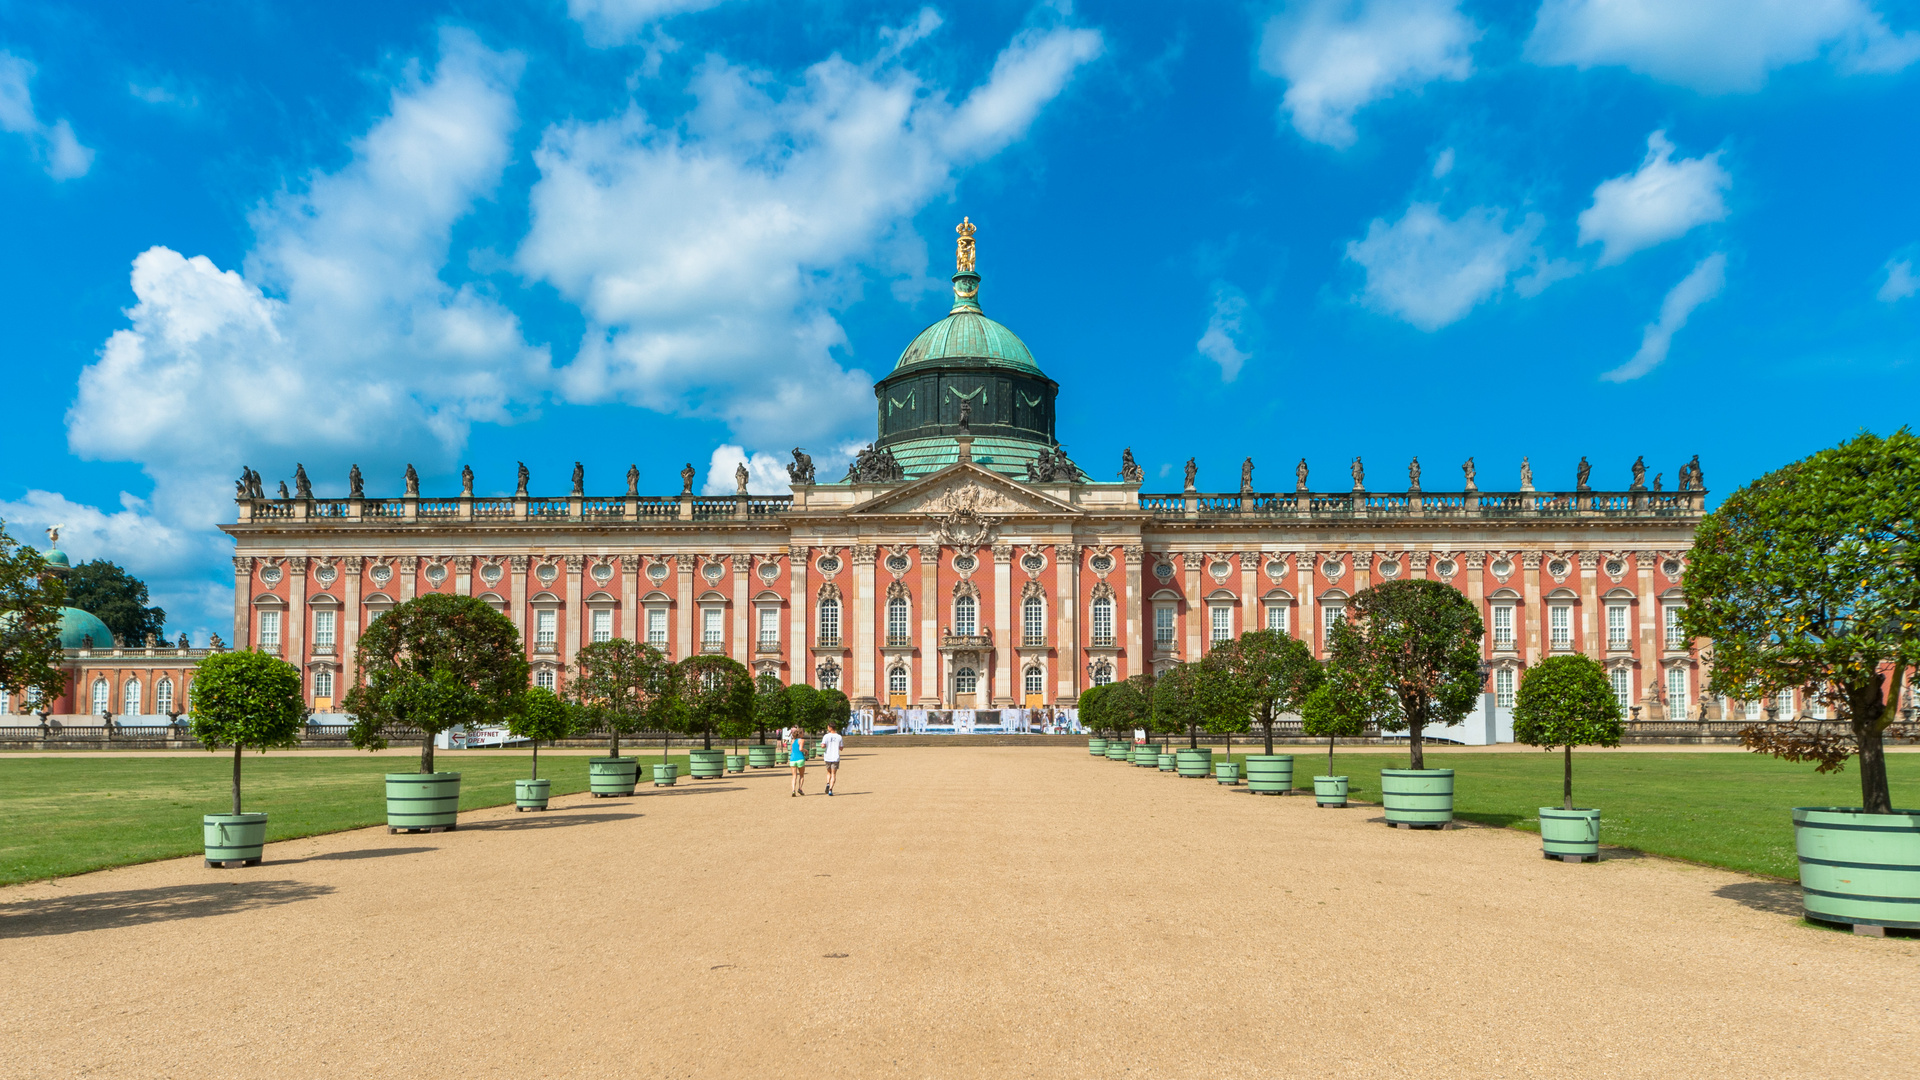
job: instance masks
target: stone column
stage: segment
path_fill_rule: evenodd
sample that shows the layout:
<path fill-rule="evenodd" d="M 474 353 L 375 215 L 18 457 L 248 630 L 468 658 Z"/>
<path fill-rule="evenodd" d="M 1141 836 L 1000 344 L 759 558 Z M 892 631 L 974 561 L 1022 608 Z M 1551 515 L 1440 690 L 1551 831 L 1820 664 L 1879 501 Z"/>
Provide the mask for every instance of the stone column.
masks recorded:
<path fill-rule="evenodd" d="M 1183 647 L 1183 659 L 1188 662 L 1199 661 L 1203 655 L 1203 642 L 1210 616 L 1203 591 L 1202 572 L 1205 555 L 1195 552 L 1183 552 L 1182 557 L 1182 586 L 1187 599 L 1186 638 Z"/>
<path fill-rule="evenodd" d="M 639 600 L 640 592 L 639 576 L 641 560 L 636 553 L 629 552 L 620 556 L 620 579 L 621 615 L 616 635 L 637 643 L 643 641 Z M 633 514 L 629 513 L 628 521 L 633 520 Z"/>
<path fill-rule="evenodd" d="M 793 544 L 788 547 L 790 570 L 789 619 L 789 683 L 808 682 L 808 622 L 810 610 L 808 575 L 809 549 L 802 545 Z"/>
<path fill-rule="evenodd" d="M 1125 640 L 1127 663 L 1116 670 L 1116 678 L 1142 673 L 1151 670 L 1145 641 L 1146 625 L 1142 579 L 1143 545 L 1131 544 L 1124 547 L 1125 572 L 1124 593 Z"/>
<path fill-rule="evenodd" d="M 1308 644 L 1314 655 L 1319 656 L 1318 641 L 1318 618 L 1314 584 L 1315 568 L 1319 561 L 1318 554 L 1310 549 L 1293 554 L 1297 594 L 1295 636 Z"/>
<path fill-rule="evenodd" d="M 343 559 L 342 572 L 345 576 L 343 588 L 343 609 L 341 615 L 341 625 L 338 629 L 341 670 L 341 677 L 337 686 L 336 702 L 352 684 L 357 668 L 357 642 L 364 615 L 361 604 L 362 573 L 365 565 L 361 556 L 351 554 Z"/>
<path fill-rule="evenodd" d="M 674 660 L 684 659 L 697 654 L 700 645 L 695 635 L 695 614 L 693 576 L 695 558 L 688 554 L 680 553 L 674 557 L 676 572 L 677 592 L 675 628 L 675 637 L 670 654 Z"/>
<path fill-rule="evenodd" d="M 289 591 L 288 626 L 284 628 L 285 659 L 299 669 L 304 689 L 307 680 L 305 623 L 308 557 L 294 556 L 287 559 L 287 570 L 289 577 Z"/>
<path fill-rule="evenodd" d="M 1525 662 L 1530 668 L 1539 662 L 1541 649 L 1540 629 L 1546 618 L 1539 579 L 1542 559 L 1542 553 L 1536 550 L 1520 551 L 1523 582 L 1523 601 L 1526 623 L 1525 647 L 1524 652 Z"/>
<path fill-rule="evenodd" d="M 531 650 L 531 643 L 527 621 L 527 580 L 530 558 L 523 553 L 509 556 L 510 617 L 524 644 Z"/>
<path fill-rule="evenodd" d="M 1241 596 L 1240 629 L 1241 633 L 1264 628 L 1257 577 L 1261 554 L 1256 551 L 1243 551 L 1238 554 L 1240 565 L 1240 588 Z"/>
<path fill-rule="evenodd" d="M 994 681 L 993 692 L 990 701 L 994 707 L 1012 707 L 1016 701 L 1013 662 L 1015 653 L 1011 619 L 1011 572 L 1012 546 L 1004 542 L 992 546 L 993 565 L 995 657 L 992 669 Z"/>
<path fill-rule="evenodd" d="M 1462 567 L 1461 573 L 1465 576 L 1466 594 L 1476 610 L 1481 615 L 1485 629 L 1482 645 L 1483 660 L 1492 656 L 1492 631 L 1490 614 L 1484 602 L 1484 575 L 1485 555 L 1484 551 L 1466 551 L 1455 553 Z"/>
<path fill-rule="evenodd" d="M 1056 560 L 1056 607 L 1059 632 L 1057 652 L 1061 659 L 1057 680 L 1056 701 L 1071 698 L 1077 700 L 1078 690 L 1087 674 L 1081 670 L 1083 659 L 1078 638 L 1077 625 L 1080 565 L 1084 552 L 1076 536 L 1069 543 L 1055 548 L 1060 554 Z"/>
<path fill-rule="evenodd" d="M 749 621 L 752 607 L 749 591 L 749 565 L 752 557 L 746 553 L 736 553 L 731 556 L 733 575 L 733 603 L 734 609 L 732 658 L 751 669 L 751 641 Z"/>
<path fill-rule="evenodd" d="M 234 592 L 234 618 L 232 642 L 234 650 L 248 649 L 252 640 L 250 612 L 251 608 L 253 558 L 249 556 L 234 556 L 233 561 L 235 579 Z M 76 699 L 89 688 L 83 686 L 76 690 Z M 84 702 L 86 709 L 91 709 L 91 699 Z M 75 711 L 85 711 L 77 703 Z M 111 643 L 96 643 L 98 647 Z"/>
<path fill-rule="evenodd" d="M 1597 570 L 1600 558 L 1600 552 L 1582 551 L 1577 553 L 1581 581 L 1580 596 L 1580 624 L 1578 628 L 1583 653 L 1598 661 L 1604 661 L 1604 644 L 1602 640 L 1604 613 L 1597 598 Z"/>
<path fill-rule="evenodd" d="M 855 620 L 855 626 L 844 629 L 853 631 L 847 636 L 856 643 L 857 657 L 844 675 L 850 677 L 849 698 L 877 699 L 875 677 L 877 643 L 875 637 L 876 575 L 876 547 L 872 544 L 856 544 L 851 547 L 855 581 L 855 596 L 843 608 L 844 616 Z"/>
<path fill-rule="evenodd" d="M 938 568 L 947 551 L 943 546 L 936 543 L 922 546 L 919 553 L 921 573 L 920 608 L 922 635 L 920 666 L 921 670 L 921 707 L 939 707 L 942 658 L 938 643 L 940 622 L 945 604 L 938 587 Z"/>
<path fill-rule="evenodd" d="M 563 666 L 571 667 L 580 645 L 587 639 L 582 573 L 585 559 L 580 554 L 567 554 L 565 558 L 565 586 L 564 601 L 566 606 L 561 620 L 563 639 L 560 656 Z"/>
<path fill-rule="evenodd" d="M 1656 688 L 1664 693 L 1661 653 L 1663 632 L 1659 600 L 1655 590 L 1654 569 L 1658 560 L 1658 552 L 1640 549 L 1633 553 L 1639 596 L 1638 690 L 1635 700 L 1644 704 Z M 1651 719 L 1651 709 L 1643 709 L 1642 719 Z"/>

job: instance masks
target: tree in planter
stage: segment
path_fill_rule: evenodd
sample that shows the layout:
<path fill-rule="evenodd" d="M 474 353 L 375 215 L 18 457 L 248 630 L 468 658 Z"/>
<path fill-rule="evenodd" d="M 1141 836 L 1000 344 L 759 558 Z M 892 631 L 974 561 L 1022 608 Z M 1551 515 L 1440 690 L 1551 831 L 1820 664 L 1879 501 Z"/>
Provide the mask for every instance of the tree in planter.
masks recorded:
<path fill-rule="evenodd" d="M 1551 656 L 1524 673 L 1513 711 L 1514 736 L 1518 742 L 1547 749 L 1564 748 L 1563 810 L 1573 810 L 1571 749 L 1577 745 L 1612 747 L 1620 744 L 1622 729 L 1621 711 L 1603 668 L 1598 662 L 1582 654 Z"/>
<path fill-rule="evenodd" d="M 821 707 L 819 698 L 822 692 L 805 682 L 792 684 L 786 687 L 785 694 L 787 701 L 786 726 L 809 730 L 814 716 Z"/>
<path fill-rule="evenodd" d="M 775 675 L 769 672 L 757 677 L 752 724 L 758 731 L 758 743 L 765 746 L 768 728 L 778 730 L 787 727 L 790 723 L 791 698 L 788 687 Z"/>
<path fill-rule="evenodd" d="M 1109 729 L 1109 714 L 1108 697 L 1112 684 L 1104 684 L 1091 687 L 1082 692 L 1078 699 L 1078 715 L 1082 728 L 1100 733 Z"/>
<path fill-rule="evenodd" d="M 1174 665 L 1160 674 L 1154 682 L 1151 694 L 1151 712 L 1154 730 L 1175 734 L 1183 731 L 1189 735 L 1191 749 L 1198 749 L 1197 733 L 1205 717 L 1203 702 L 1206 696 L 1200 685 L 1206 676 L 1200 664 L 1183 663 Z"/>
<path fill-rule="evenodd" d="M 1327 677 L 1341 713 L 1377 717 L 1384 731 L 1408 730 L 1411 770 L 1424 770 L 1423 731 L 1426 726 L 1455 724 L 1472 710 L 1485 682 L 1479 663 L 1484 624 L 1472 601 L 1447 584 L 1428 580 L 1389 581 L 1357 592 L 1343 618 L 1334 622 Z"/>
<path fill-rule="evenodd" d="M 703 749 L 710 750 L 714 733 L 733 730 L 750 721 L 754 714 L 755 685 L 745 666 L 729 657 L 718 655 L 696 655 L 680 662 L 678 681 L 686 731 L 702 734 Z"/>
<path fill-rule="evenodd" d="M 674 695 L 678 670 L 654 645 L 617 638 L 606 641 L 591 643 L 580 648 L 566 689 L 583 718 L 609 735 L 609 757 L 620 758 L 620 738 L 646 728 L 669 733 L 677 729 Z"/>
<path fill-rule="evenodd" d="M 1273 629 L 1247 632 L 1235 641 L 1214 647 L 1204 662 L 1221 677 L 1203 685 L 1209 693 L 1209 714 L 1225 719 L 1236 712 L 1260 723 L 1264 734 L 1264 754 L 1273 755 L 1273 726 L 1285 712 L 1299 712 L 1309 693 L 1324 682 L 1323 668 L 1305 643 Z"/>
<path fill-rule="evenodd" d="M 1335 741 L 1341 737 L 1358 737 L 1365 734 L 1367 717 L 1342 711 L 1331 687 L 1323 683 L 1308 694 L 1299 711 L 1302 721 L 1302 734 L 1311 737 L 1325 737 L 1329 739 L 1327 776 L 1334 776 L 1334 759 Z"/>
<path fill-rule="evenodd" d="M 345 708 L 356 718 L 349 734 L 354 746 L 372 751 L 388 746 L 384 733 L 390 726 L 411 725 L 422 733 L 420 773 L 434 773 L 434 740 L 438 734 L 460 723 L 487 723 L 507 715 L 527 688 L 529 669 L 514 624 L 477 597 L 430 594 L 400 604 L 373 621 L 359 642 L 356 684 L 345 697 Z"/>
<path fill-rule="evenodd" d="M 1920 660 L 1920 461 L 1920 438 L 1904 427 L 1885 439 L 1866 433 L 1766 475 L 1738 490 L 1700 523 L 1683 578 L 1681 625 L 1690 636 L 1711 638 L 1712 691 L 1750 702 L 1796 688 L 1823 699 L 1835 720 L 1808 723 L 1777 719 L 1742 732 L 1746 748 L 1788 760 L 1815 763 L 1818 773 L 1836 772 L 1855 754 L 1859 759 L 1864 812 L 1893 813 L 1883 746 L 1895 723 L 1903 679 Z"/>
<path fill-rule="evenodd" d="M 1151 696 L 1154 679 L 1144 674 L 1134 676 L 1122 682 L 1110 684 L 1105 700 L 1109 723 L 1121 742 L 1131 742 L 1131 731 L 1138 729 L 1150 729 L 1152 724 L 1152 703 Z"/>
<path fill-rule="evenodd" d="M 845 693 L 837 689 L 830 688 L 819 691 L 814 704 L 806 718 L 799 720 L 800 726 L 809 733 L 816 736 L 824 732 L 830 724 L 844 731 L 851 714 L 851 702 Z"/>
<path fill-rule="evenodd" d="M 241 775 L 243 750 L 250 747 L 263 754 L 267 748 L 296 746 L 305 721 L 302 677 L 296 667 L 282 660 L 254 650 L 210 654 L 198 667 L 190 716 L 193 735 L 211 751 L 227 746 L 233 748 L 232 815 L 242 815 Z"/>
<path fill-rule="evenodd" d="M 552 741 L 571 736 L 579 726 L 579 711 L 550 690 L 540 687 L 532 687 L 523 694 L 517 707 L 509 716 L 507 722 L 509 732 L 515 737 L 529 739 L 532 745 L 531 779 L 538 779 L 538 746 L 541 740 Z"/>
<path fill-rule="evenodd" d="M 66 592 L 58 573 L 49 573 L 44 555 L 29 546 L 16 544 L 4 531 L 4 523 L 0 521 L 0 686 L 31 700 L 51 701 L 65 692 L 68 677 L 60 665 L 62 653 L 59 637 Z"/>

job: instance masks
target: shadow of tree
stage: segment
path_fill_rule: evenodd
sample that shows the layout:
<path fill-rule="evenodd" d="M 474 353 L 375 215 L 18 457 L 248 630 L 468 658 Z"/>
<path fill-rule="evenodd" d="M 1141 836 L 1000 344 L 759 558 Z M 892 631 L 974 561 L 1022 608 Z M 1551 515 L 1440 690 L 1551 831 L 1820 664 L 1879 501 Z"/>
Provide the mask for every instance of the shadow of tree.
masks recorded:
<path fill-rule="evenodd" d="M 334 892 L 331 886 L 283 880 L 222 882 L 81 894 L 0 904 L 0 939 L 67 934 L 229 914 L 310 900 Z"/>
<path fill-rule="evenodd" d="M 1532 815 L 1486 812 L 1477 812 L 1465 813 L 1456 811 L 1455 816 L 1458 820 L 1502 828 L 1510 828 L 1521 822 L 1533 822 L 1537 819 Z"/>
<path fill-rule="evenodd" d="M 1781 882 L 1761 881 L 1746 881 L 1724 885 L 1714 890 L 1714 895 L 1760 912 L 1799 918 L 1804 914 L 1799 885 Z"/>
<path fill-rule="evenodd" d="M 393 847 L 387 848 L 360 849 L 322 854 L 300 859 L 283 860 L 288 863 L 315 861 L 340 860 L 356 860 L 414 854 L 438 850 L 438 847 Z M 270 865 L 280 860 L 269 860 Z"/>
<path fill-rule="evenodd" d="M 569 814 L 562 808 L 557 811 L 518 813 L 514 817 L 472 822 L 461 822 L 458 831 L 522 831 L 557 828 L 639 818 L 641 813 L 587 813 Z M 433 850 L 429 849 L 395 849 L 400 850 Z"/>

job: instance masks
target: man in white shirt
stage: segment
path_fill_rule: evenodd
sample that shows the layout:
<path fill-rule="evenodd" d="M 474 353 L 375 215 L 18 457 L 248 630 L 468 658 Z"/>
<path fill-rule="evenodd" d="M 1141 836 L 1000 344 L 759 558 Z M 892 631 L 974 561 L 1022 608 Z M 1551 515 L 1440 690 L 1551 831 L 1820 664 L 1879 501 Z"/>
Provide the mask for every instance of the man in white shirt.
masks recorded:
<path fill-rule="evenodd" d="M 827 772 L 826 794 L 831 797 L 834 793 L 834 787 L 841 758 L 842 737 L 831 723 L 820 741 L 823 759 Z"/>

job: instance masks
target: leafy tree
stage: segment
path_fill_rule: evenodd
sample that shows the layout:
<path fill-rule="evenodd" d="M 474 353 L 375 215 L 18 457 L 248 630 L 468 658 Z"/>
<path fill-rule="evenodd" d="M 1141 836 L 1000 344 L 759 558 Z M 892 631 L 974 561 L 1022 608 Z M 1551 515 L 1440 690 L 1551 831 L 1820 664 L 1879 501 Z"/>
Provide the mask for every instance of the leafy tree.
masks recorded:
<path fill-rule="evenodd" d="M 754 715 L 755 689 L 753 680 L 745 666 L 729 657 L 718 655 L 696 655 L 680 662 L 679 686 L 687 731 L 700 733 L 703 738 L 703 749 L 711 749 L 713 735 L 749 722 Z"/>
<path fill-rule="evenodd" d="M 197 667 L 191 711 L 191 725 L 194 736 L 211 751 L 227 745 L 233 747 L 232 814 L 242 814 L 241 781 L 241 754 L 249 746 L 263 753 L 267 748 L 296 746 L 306 715 L 301 674 L 292 664 L 258 651 L 236 651 L 212 654 Z"/>
<path fill-rule="evenodd" d="M 808 734 L 818 735 L 832 725 L 844 730 L 851 714 L 851 702 L 845 693 L 837 689 L 828 688 L 819 691 L 810 710 L 803 718 L 798 709 L 794 710 L 796 721 Z"/>
<path fill-rule="evenodd" d="M 58 574 L 48 572 L 43 554 L 28 546 L 16 544 L 4 531 L 4 522 L 0 522 L 0 686 L 31 699 L 51 701 L 65 692 L 68 675 L 61 669 L 60 610 L 67 593 Z"/>
<path fill-rule="evenodd" d="M 1399 580 L 1358 591 L 1347 610 L 1347 618 L 1334 624 L 1327 675 L 1341 713 L 1377 717 L 1383 730 L 1409 732 L 1411 769 L 1424 769 L 1422 732 L 1426 726 L 1454 724 L 1471 711 L 1485 681 L 1479 666 L 1484 625 L 1475 605 L 1456 589 L 1435 580 Z"/>
<path fill-rule="evenodd" d="M 1300 710 L 1308 694 L 1325 680 L 1323 670 L 1306 643 L 1275 630 L 1257 630 L 1245 633 L 1238 640 L 1214 647 L 1204 662 L 1222 677 L 1203 686 L 1209 695 L 1208 712 L 1224 720 L 1234 712 L 1258 720 L 1264 732 L 1264 754 L 1273 755 L 1273 727 L 1283 714 Z"/>
<path fill-rule="evenodd" d="M 347 694 L 344 707 L 356 718 L 349 737 L 357 748 L 375 750 L 388 746 L 383 733 L 389 725 L 410 725 L 422 731 L 420 772 L 434 772 L 434 737 L 458 723 L 487 723 L 507 716 L 527 689 L 529 669 L 514 624 L 477 597 L 431 594 L 402 603 L 374 620 L 359 642 L 356 684 Z"/>
<path fill-rule="evenodd" d="M 1111 684 L 1104 684 L 1091 687 L 1081 693 L 1078 699 L 1078 717 L 1082 726 L 1090 731 L 1103 732 L 1109 728 L 1109 712 L 1108 697 Z"/>
<path fill-rule="evenodd" d="M 1813 724 L 1787 722 L 1749 728 L 1742 736 L 1748 749 L 1795 761 L 1814 762 L 1819 773 L 1838 771 L 1849 756 L 1859 755 L 1863 810 L 1872 813 L 1892 812 L 1883 747 L 1907 673 L 1920 659 L 1920 439 L 1905 427 L 1884 440 L 1868 432 L 1764 476 L 1736 491 L 1699 525 L 1681 586 L 1688 605 L 1680 616 L 1686 633 L 1712 639 L 1712 690 L 1746 701 L 1797 688 L 1824 700 L 1837 719 Z"/>
<path fill-rule="evenodd" d="M 116 638 L 130 646 L 144 643 L 149 635 L 164 637 L 166 614 L 159 606 L 148 606 L 148 586 L 112 562 L 96 559 L 74 566 L 67 574 L 68 605 L 93 613 L 106 625 Z"/>
<path fill-rule="evenodd" d="M 1199 685 L 1204 677 L 1201 665 L 1196 663 L 1180 663 L 1162 672 L 1154 682 L 1151 694 L 1151 715 L 1155 729 L 1170 733 L 1187 732 L 1191 748 L 1198 748 L 1197 733 L 1204 718 L 1203 703 L 1204 694 Z"/>
<path fill-rule="evenodd" d="M 1302 721 L 1302 733 L 1310 737 L 1325 737 L 1329 738 L 1327 775 L 1333 775 L 1335 741 L 1341 737 L 1353 738 L 1363 735 L 1366 729 L 1366 718 L 1362 715 L 1343 713 L 1330 685 L 1323 683 L 1308 694 L 1299 711 Z"/>
<path fill-rule="evenodd" d="M 1621 711 L 1602 666 L 1588 655 L 1576 654 L 1551 657 L 1525 671 L 1512 714 L 1516 741 L 1550 750 L 1556 747 L 1564 748 L 1563 810 L 1573 810 L 1571 749 L 1576 745 L 1619 746 L 1622 732 Z"/>
<path fill-rule="evenodd" d="M 657 730 L 670 740 L 670 734 L 679 728 L 679 711 L 677 706 L 678 670 L 655 646 L 619 638 L 587 644 L 579 649 L 566 689 L 585 720 L 609 733 L 609 756 L 620 757 L 620 737 L 645 729 Z"/>
<path fill-rule="evenodd" d="M 765 744 L 769 728 L 782 729 L 791 724 L 790 711 L 792 698 L 787 687 L 773 673 L 765 673 L 757 678 L 752 723 L 758 731 L 760 744 Z"/>
<path fill-rule="evenodd" d="M 551 741 L 569 737 L 578 728 L 580 720 L 579 711 L 553 692 L 543 687 L 532 687 L 525 692 L 507 719 L 508 730 L 513 736 L 530 740 L 532 746 L 531 779 L 538 779 L 538 747 L 541 740 Z"/>
<path fill-rule="evenodd" d="M 1128 742 L 1132 729 L 1145 729 L 1151 727 L 1153 678 L 1143 674 L 1110 685 L 1104 699 L 1110 725 L 1116 737 Z"/>
<path fill-rule="evenodd" d="M 821 707 L 819 699 L 822 692 L 809 684 L 803 682 L 790 685 L 786 688 L 787 707 L 786 720 L 787 726 L 799 727 L 805 730 L 811 730 L 812 719 Z"/>

